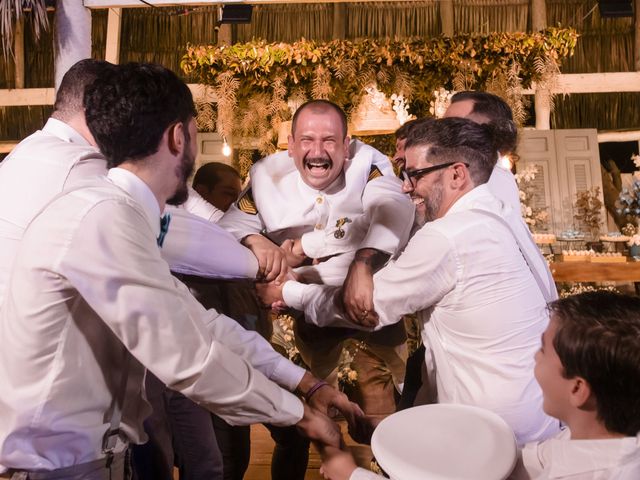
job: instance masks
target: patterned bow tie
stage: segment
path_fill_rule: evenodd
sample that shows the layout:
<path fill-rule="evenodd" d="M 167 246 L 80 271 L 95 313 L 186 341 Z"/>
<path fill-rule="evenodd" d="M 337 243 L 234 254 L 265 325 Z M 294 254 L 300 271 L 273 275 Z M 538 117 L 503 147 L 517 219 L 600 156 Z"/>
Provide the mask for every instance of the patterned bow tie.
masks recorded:
<path fill-rule="evenodd" d="M 171 215 L 167 212 L 160 220 L 160 232 L 157 238 L 157 243 L 159 247 L 162 247 L 165 237 L 168 231 L 171 219 Z"/>

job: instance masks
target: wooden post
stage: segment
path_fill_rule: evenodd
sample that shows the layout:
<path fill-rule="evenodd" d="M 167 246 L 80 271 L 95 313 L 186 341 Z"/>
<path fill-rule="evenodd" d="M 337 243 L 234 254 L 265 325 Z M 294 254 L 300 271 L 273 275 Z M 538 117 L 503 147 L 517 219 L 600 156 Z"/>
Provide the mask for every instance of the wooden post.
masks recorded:
<path fill-rule="evenodd" d="M 440 5 L 440 13 L 442 29 L 442 34 L 449 36 L 454 36 L 454 19 L 453 0 L 441 0 Z"/>
<path fill-rule="evenodd" d="M 15 26 L 14 39 L 15 70 L 15 76 L 14 74 L 15 84 L 14 88 L 19 89 L 24 88 L 25 78 L 25 65 L 24 42 L 24 18 L 22 15 L 17 21 Z"/>
<path fill-rule="evenodd" d="M 536 129 L 543 130 L 550 130 L 550 116 L 551 112 L 550 105 L 550 97 L 551 93 L 545 89 L 537 89 L 536 87 L 534 104 L 536 120 Z M 542 30 L 547 27 L 546 14 L 546 5 L 545 0 L 531 0 L 532 28 L 534 32 Z"/>
<path fill-rule="evenodd" d="M 343 3 L 333 3 L 333 20 L 332 39 L 344 39 L 346 36 L 346 5 Z"/>
<path fill-rule="evenodd" d="M 634 56 L 635 70 L 640 72 L 640 0 L 635 0 L 635 16 L 634 21 L 635 43 Z"/>
<path fill-rule="evenodd" d="M 109 8 L 108 13 L 107 33 L 106 37 L 105 60 L 114 64 L 119 64 L 120 43 L 121 21 L 122 8 Z"/>
<path fill-rule="evenodd" d="M 536 89 L 534 100 L 535 113 L 536 119 L 536 129 L 541 130 L 550 130 L 550 116 L 551 112 L 550 103 L 550 92 L 545 89 Z"/>
<path fill-rule="evenodd" d="M 532 29 L 533 33 L 544 29 L 547 27 L 546 10 L 546 4 L 545 0 L 531 0 Z"/>
<path fill-rule="evenodd" d="M 63 76 L 71 66 L 81 59 L 91 58 L 91 11 L 77 0 L 58 0 L 56 4 L 54 45 L 55 57 L 55 86 L 58 87 Z"/>
<path fill-rule="evenodd" d="M 218 28 L 217 39 L 217 45 L 221 46 L 222 45 L 232 45 L 232 30 L 230 24 L 220 24 Z"/>

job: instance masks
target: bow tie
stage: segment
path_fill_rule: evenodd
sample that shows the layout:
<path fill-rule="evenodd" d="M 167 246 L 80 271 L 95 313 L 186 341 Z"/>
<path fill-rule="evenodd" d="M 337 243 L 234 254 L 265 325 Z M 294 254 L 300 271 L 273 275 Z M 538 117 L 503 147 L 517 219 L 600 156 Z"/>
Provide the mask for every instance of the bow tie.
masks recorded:
<path fill-rule="evenodd" d="M 157 238 L 157 243 L 159 247 L 162 247 L 165 237 L 168 231 L 171 218 L 171 215 L 168 213 L 161 217 L 160 222 L 160 232 Z"/>

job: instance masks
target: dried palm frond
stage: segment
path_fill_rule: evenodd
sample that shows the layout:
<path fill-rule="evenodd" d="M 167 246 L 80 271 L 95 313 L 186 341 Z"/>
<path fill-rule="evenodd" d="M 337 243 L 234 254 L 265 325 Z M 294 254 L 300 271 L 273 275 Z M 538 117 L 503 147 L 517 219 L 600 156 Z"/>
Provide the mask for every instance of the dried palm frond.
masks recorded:
<path fill-rule="evenodd" d="M 39 39 L 41 32 L 49 27 L 49 24 L 44 0 L 0 0 L 0 28 L 2 39 L 2 48 L 5 59 L 14 56 L 13 46 L 14 34 L 14 24 L 24 17 L 24 10 L 30 10 L 33 17 L 33 28 L 36 39 Z"/>
<path fill-rule="evenodd" d="M 337 79 L 342 80 L 352 78 L 356 76 L 358 65 L 356 61 L 352 59 L 348 59 L 344 61 L 339 63 L 335 69 L 334 75 Z"/>
<path fill-rule="evenodd" d="M 385 85 L 389 83 L 391 77 L 387 69 L 381 69 L 376 73 L 376 78 L 378 85 Z"/>
<path fill-rule="evenodd" d="M 320 64 L 315 70 L 312 85 L 311 96 L 312 94 L 313 99 L 329 99 L 332 93 L 332 88 L 330 83 L 331 79 L 331 75 L 329 70 Z"/>
<path fill-rule="evenodd" d="M 226 72 L 217 76 L 217 82 L 213 89 L 213 93 L 217 100 L 218 122 L 218 132 L 225 137 L 231 138 L 234 121 L 234 112 L 237 102 L 237 91 L 240 86 L 240 81 L 234 77 L 233 72 Z"/>
<path fill-rule="evenodd" d="M 414 90 L 414 82 L 409 74 L 400 70 L 396 65 L 393 70 L 393 91 L 398 94 L 402 95 L 406 98 L 411 98 Z"/>

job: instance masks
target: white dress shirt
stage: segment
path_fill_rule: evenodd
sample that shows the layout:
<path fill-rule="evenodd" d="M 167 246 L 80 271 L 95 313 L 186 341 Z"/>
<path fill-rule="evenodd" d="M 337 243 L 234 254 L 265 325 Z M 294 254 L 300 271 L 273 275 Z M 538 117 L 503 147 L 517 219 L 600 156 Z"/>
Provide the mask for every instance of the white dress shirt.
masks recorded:
<path fill-rule="evenodd" d="M 216 223 L 221 219 L 224 214 L 225 213 L 203 198 L 196 190 L 191 187 L 187 188 L 189 193 L 188 198 L 184 204 L 179 207 L 171 207 L 174 208 L 181 208 L 212 223 Z"/>
<path fill-rule="evenodd" d="M 50 118 L 42 130 L 37 131 L 22 141 L 0 165 L 0 303 L 9 274 L 11 265 L 26 226 L 37 213 L 54 197 L 79 179 L 106 173 L 106 161 L 98 149 L 92 146 L 75 130 L 67 124 L 55 119 Z"/>
<path fill-rule="evenodd" d="M 386 156 L 362 142 L 354 141 L 350 147 L 350 158 L 345 160 L 344 171 L 326 190 L 318 191 L 305 184 L 288 152 L 280 152 L 260 160 L 251 168 L 249 188 L 241 195 L 240 200 L 227 211 L 219 224 L 239 240 L 251 234 L 263 233 L 278 245 L 285 240 L 301 238 L 303 251 L 309 258 L 322 258 L 340 254 L 350 254 L 352 257 L 335 257 L 316 266 L 302 267 L 297 271 L 305 281 L 337 285 L 342 284 L 353 255 L 359 248 L 374 248 L 393 255 L 407 242 L 415 209 L 408 196 L 402 192 L 401 182 L 394 174 L 391 164 Z M 249 213 L 238 207 L 249 203 L 249 199 L 254 203 L 256 214 Z"/>
<path fill-rule="evenodd" d="M 553 438 L 540 442 L 534 442 L 526 445 L 522 451 L 522 456 L 511 478 L 515 480 L 553 480 L 557 479 L 572 480 L 635 480 L 640 479 L 640 436 L 611 439 L 579 440 L 572 440 L 568 427 Z"/>
<path fill-rule="evenodd" d="M 101 458 L 101 446 L 126 359 L 131 361 L 120 426 L 122 439 L 138 443 L 146 441 L 141 422 L 149 412 L 141 391 L 145 366 L 171 389 L 180 391 L 233 424 L 267 422 L 283 425 L 295 424 L 304 414 L 301 401 L 268 379 L 293 390 L 305 372 L 275 352 L 258 334 L 244 330 L 234 320 L 202 307 L 179 281 L 172 276 L 156 245 L 160 212 L 156 199 L 143 181 L 124 169 L 112 169 L 108 178 L 98 177 L 58 197 L 29 224 L 19 245 L 4 302 L 0 308 L 0 386 L 0 468 L 56 469 Z"/>
<path fill-rule="evenodd" d="M 189 199 L 181 206 L 166 205 L 165 212 L 171 215 L 170 227 L 164 241 L 161 253 L 173 272 L 209 278 L 243 278 L 256 279 L 258 268 L 257 259 L 251 251 L 242 245 L 227 231 L 214 223 L 222 217 L 223 212 L 207 202 L 193 189 L 189 187 Z"/>
<path fill-rule="evenodd" d="M 107 173 L 106 161 L 102 154 L 69 125 L 51 117 L 42 130 L 36 132 L 22 141 L 0 165 L 0 304 L 14 257 L 26 226 L 41 209 L 56 196 L 78 181 Z M 162 255 L 176 272 L 215 278 L 255 278 L 258 266 L 254 255 L 221 228 L 205 222 L 183 210 L 178 213 L 169 208 L 173 216 L 170 230 L 165 239 Z M 209 220 L 222 216 L 201 202 L 207 203 L 194 191 L 195 197 L 186 203 L 190 211 Z"/>
<path fill-rule="evenodd" d="M 404 314 L 417 312 L 424 325 L 423 339 L 427 348 L 425 360 L 431 377 L 436 379 L 439 402 L 468 404 L 483 407 L 500 415 L 513 428 L 519 443 L 546 438 L 557 430 L 557 421 L 543 414 L 541 391 L 533 376 L 534 354 L 540 344 L 540 337 L 549 321 L 545 301 L 511 233 L 503 223 L 474 209 L 486 210 L 503 217 L 508 216 L 510 209 L 492 195 L 486 185 L 481 185 L 461 197 L 442 218 L 428 223 L 416 232 L 399 258 L 374 275 L 374 306 L 381 319 L 377 329 L 399 321 Z M 353 326 L 334 305 L 335 289 L 286 281 L 283 291 L 284 300 L 290 306 L 304 311 L 307 319 L 312 319 L 320 325 Z"/>
<path fill-rule="evenodd" d="M 555 284 L 552 274 L 539 248 L 535 243 L 528 227 L 521 214 L 521 207 L 519 189 L 514 176 L 510 171 L 500 166 L 500 161 L 497 162 L 487 183 L 488 188 L 492 194 L 510 208 L 505 210 L 506 215 L 505 220 L 508 222 L 512 229 L 517 231 L 518 238 L 521 239 L 522 247 L 526 252 L 528 260 L 534 265 L 536 270 L 540 273 L 540 278 L 543 282 L 546 289 L 549 293 L 549 300 L 554 300 L 558 298 L 557 290 Z"/>

